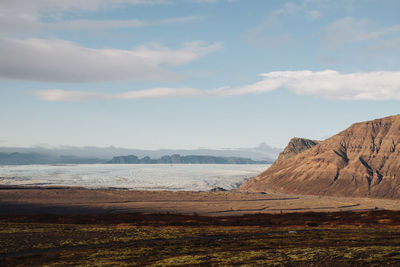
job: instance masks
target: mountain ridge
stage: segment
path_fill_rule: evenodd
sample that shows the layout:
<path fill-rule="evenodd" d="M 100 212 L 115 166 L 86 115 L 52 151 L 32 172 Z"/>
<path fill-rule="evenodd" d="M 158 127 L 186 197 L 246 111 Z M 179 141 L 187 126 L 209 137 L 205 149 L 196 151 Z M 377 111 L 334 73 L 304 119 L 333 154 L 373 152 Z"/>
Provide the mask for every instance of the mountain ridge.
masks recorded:
<path fill-rule="evenodd" d="M 0 165 L 23 165 L 46 164 L 271 164 L 273 161 L 256 161 L 248 158 L 234 157 L 222 157 L 199 155 L 193 155 L 183 156 L 176 154 L 170 156 L 166 155 L 156 159 L 151 158 L 147 156 L 140 158 L 134 155 L 122 156 L 118 156 L 114 157 L 110 160 L 106 160 L 97 158 L 83 158 L 72 156 L 62 156 L 54 157 L 50 155 L 35 153 L 24 153 L 14 152 L 9 154 L 0 152 Z"/>
<path fill-rule="evenodd" d="M 220 157 L 200 155 L 194 155 L 182 156 L 178 154 L 174 154 L 172 155 L 166 155 L 162 157 L 157 159 L 153 159 L 147 156 L 141 159 L 134 155 L 122 156 L 115 157 L 110 161 L 106 162 L 113 164 L 268 164 L 273 163 L 268 161 L 255 161 L 251 159 L 247 158 L 233 157 Z"/>
<path fill-rule="evenodd" d="M 292 157 L 304 151 L 309 149 L 317 144 L 321 141 L 308 139 L 305 138 L 293 137 L 285 148 L 279 155 L 277 161 L 278 162 L 280 162 L 284 160 Z"/>
<path fill-rule="evenodd" d="M 8 154 L 17 152 L 27 154 L 40 154 L 52 157 L 68 156 L 80 158 L 96 158 L 102 160 L 107 161 L 116 156 L 127 155 L 135 155 L 139 157 L 143 157 L 148 156 L 154 158 L 158 158 L 167 155 L 179 154 L 183 156 L 194 155 L 212 156 L 221 157 L 235 157 L 250 158 L 253 160 L 263 160 L 272 161 L 277 158 L 282 149 L 272 147 L 264 143 L 262 143 L 257 146 L 250 148 L 233 148 L 211 149 L 204 148 L 192 149 L 163 149 L 155 150 L 135 149 L 116 147 L 112 146 L 106 147 L 83 147 L 65 146 L 53 148 L 45 147 L 0 147 L 0 153 L 6 153 Z"/>
<path fill-rule="evenodd" d="M 290 158 L 276 161 L 271 167 L 259 175 L 240 186 L 239 190 L 273 192 L 316 195 L 325 195 L 353 197 L 400 198 L 400 114 L 388 117 L 353 124 L 345 130 Z"/>

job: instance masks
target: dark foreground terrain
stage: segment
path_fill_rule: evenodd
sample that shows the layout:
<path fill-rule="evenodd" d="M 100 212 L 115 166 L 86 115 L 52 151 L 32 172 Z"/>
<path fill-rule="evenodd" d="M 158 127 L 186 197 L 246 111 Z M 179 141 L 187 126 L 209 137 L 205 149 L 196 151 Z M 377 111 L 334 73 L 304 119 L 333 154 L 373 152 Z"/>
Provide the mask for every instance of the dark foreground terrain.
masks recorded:
<path fill-rule="evenodd" d="M 211 217 L 190 215 L 124 213 L 120 214 L 61 215 L 44 214 L 28 215 L 0 215 L 0 266 L 70 266 L 74 265 L 97 266 L 126 266 L 209 265 L 244 265 L 331 266 L 365 265 L 372 266 L 400 266 L 400 211 L 375 211 L 317 213 L 259 214 L 223 217 Z"/>

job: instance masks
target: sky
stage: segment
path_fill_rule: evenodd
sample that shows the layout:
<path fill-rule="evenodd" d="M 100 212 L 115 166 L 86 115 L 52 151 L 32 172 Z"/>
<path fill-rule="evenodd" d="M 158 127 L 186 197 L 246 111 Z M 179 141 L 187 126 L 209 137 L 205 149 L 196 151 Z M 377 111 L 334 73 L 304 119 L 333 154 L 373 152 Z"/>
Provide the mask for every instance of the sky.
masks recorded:
<path fill-rule="evenodd" d="M 143 149 L 177 149 L 254 147 L 263 141 L 274 147 L 284 147 L 293 136 L 315 139 L 323 139 L 347 128 L 351 123 L 400 114 L 400 0 L 306 0 L 288 1 L 278 0 L 115 0 L 0 0 L 0 146 L 97 146 L 101 147 L 112 146 Z"/>

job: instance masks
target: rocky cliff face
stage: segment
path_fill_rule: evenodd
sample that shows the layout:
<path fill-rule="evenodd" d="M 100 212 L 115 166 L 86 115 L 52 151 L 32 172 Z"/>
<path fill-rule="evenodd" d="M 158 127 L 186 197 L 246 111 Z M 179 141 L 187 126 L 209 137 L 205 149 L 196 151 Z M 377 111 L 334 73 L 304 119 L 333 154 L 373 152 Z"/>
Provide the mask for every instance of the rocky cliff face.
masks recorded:
<path fill-rule="evenodd" d="M 290 158 L 295 156 L 300 153 L 311 148 L 319 143 L 319 141 L 302 138 L 293 137 L 289 142 L 285 149 L 280 153 L 278 158 L 277 161 L 282 161 Z"/>
<path fill-rule="evenodd" d="M 347 129 L 294 156 L 279 160 L 263 173 L 242 185 L 238 190 L 321 195 L 356 197 L 400 198 L 400 115 L 354 124 Z"/>

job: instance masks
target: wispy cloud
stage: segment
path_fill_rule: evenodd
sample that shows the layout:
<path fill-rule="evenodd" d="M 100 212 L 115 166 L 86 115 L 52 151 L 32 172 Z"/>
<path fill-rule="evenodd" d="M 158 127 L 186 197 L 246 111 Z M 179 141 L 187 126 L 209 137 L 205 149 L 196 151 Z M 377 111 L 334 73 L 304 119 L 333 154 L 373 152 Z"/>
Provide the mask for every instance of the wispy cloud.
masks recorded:
<path fill-rule="evenodd" d="M 387 100 L 391 99 L 400 100 L 400 72 L 379 71 L 373 72 L 362 72 L 342 74 L 336 71 L 330 70 L 315 72 L 304 70 L 306 71 L 288 71 L 272 72 L 261 74 L 264 80 L 251 84 L 235 88 L 225 87 L 207 90 L 201 90 L 193 88 L 155 88 L 133 91 L 117 94 L 110 94 L 87 92 L 60 90 L 46 90 L 36 91 L 35 94 L 41 99 L 47 101 L 71 101 L 94 100 L 126 100 L 152 98 L 183 97 L 217 97 L 234 96 L 250 94 L 259 94 L 275 90 L 284 87 L 297 94 L 334 99 L 351 100 Z"/>
<path fill-rule="evenodd" d="M 318 10 L 313 9 L 313 10 L 308 11 L 308 15 L 313 19 L 316 19 L 322 16 L 322 13 Z"/>
<path fill-rule="evenodd" d="M 172 49 L 156 44 L 138 47 L 131 50 L 107 49 L 96 49 L 84 47 L 72 42 L 57 40 L 48 40 L 36 39 L 20 40 L 0 39 L 0 78 L 5 79 L 53 82 L 91 82 L 114 81 L 153 80 L 169 80 L 177 78 L 176 74 L 166 70 L 168 66 L 184 65 L 221 48 L 221 44 L 217 43 L 192 42 L 183 44 L 180 49 Z"/>
<path fill-rule="evenodd" d="M 397 36 L 400 34 L 400 24 L 382 27 L 379 27 L 371 21 L 367 19 L 356 19 L 352 17 L 346 17 L 337 20 L 327 26 L 324 31 L 325 32 L 324 41 L 327 46 L 337 46 L 344 45 L 350 43 L 363 42 L 368 41 L 372 41 L 380 39 L 384 37 Z"/>
<path fill-rule="evenodd" d="M 294 45 L 296 42 L 290 28 L 291 26 L 287 24 L 287 19 L 288 17 L 297 19 L 310 21 L 318 19 L 322 16 L 322 12 L 318 9 L 319 5 L 309 0 L 305 0 L 294 2 L 286 2 L 279 8 L 274 10 L 267 14 L 266 18 L 259 24 L 251 28 L 246 32 L 243 35 L 244 40 L 251 45 L 257 48 L 266 49 L 273 49 L 288 45 Z"/>
<path fill-rule="evenodd" d="M 395 49 L 400 49 L 400 38 L 393 38 L 395 39 L 381 41 L 376 43 L 376 44 L 371 46 L 370 49 L 373 50 L 378 51 L 385 50 L 389 50 L 394 49 L 392 50 L 399 51 Z"/>
<path fill-rule="evenodd" d="M 89 92 L 61 90 L 57 89 L 53 90 L 41 90 L 34 92 L 40 99 L 47 101 L 71 101 L 94 100 L 130 100 L 135 99 L 158 98 L 187 97 L 217 97 L 232 96 L 248 94 L 257 94 L 274 90 L 283 85 L 283 82 L 278 79 L 264 79 L 264 80 L 248 85 L 236 88 L 231 88 L 227 86 L 219 88 L 206 90 L 201 90 L 193 88 L 154 88 L 142 90 L 131 91 L 118 94 L 110 94 Z"/>
<path fill-rule="evenodd" d="M 382 24 L 382 22 L 376 21 L 369 19 L 359 19 L 352 17 L 345 17 L 336 20 L 324 27 L 321 33 L 318 53 L 321 60 L 327 63 L 341 64 L 347 66 L 350 64 L 358 63 L 367 66 L 373 65 L 380 66 L 386 66 L 386 68 L 394 68 L 398 63 L 400 54 L 396 51 L 400 48 L 399 42 L 400 34 L 400 24 Z"/>
<path fill-rule="evenodd" d="M 70 101 L 93 100 L 101 100 L 124 99 L 133 99 L 156 98 L 174 97 L 191 96 L 198 96 L 200 91 L 190 88 L 183 88 L 179 89 L 169 88 L 154 88 L 145 90 L 132 91 L 120 94 L 106 94 L 102 93 L 82 92 L 77 91 L 55 90 L 45 90 L 34 92 L 40 99 L 48 101 Z"/>
<path fill-rule="evenodd" d="M 32 33 L 62 30 L 80 30 L 78 31 L 101 29 L 101 30 L 119 28 L 130 28 L 156 26 L 181 23 L 185 23 L 201 19 L 201 16 L 194 16 L 174 17 L 155 20 L 151 21 L 130 19 L 126 20 L 102 20 L 80 19 L 66 19 L 64 16 L 65 12 L 81 14 L 85 12 L 89 13 L 98 11 L 100 9 L 116 9 L 121 8 L 127 5 L 143 5 L 172 4 L 180 2 L 184 2 L 184 0 L 88 0 L 84 1 L 72 0 L 59 0 L 55 1 L 49 0 L 2 0 L 0 7 L 0 35 L 7 36 L 17 36 L 23 34 L 32 34 Z M 185 2 L 198 2 L 193 0 Z"/>
<path fill-rule="evenodd" d="M 120 8 L 126 5 L 135 5 L 164 4 L 170 1 L 166 0 L 87 0 L 83 1 L 79 0 L 59 0 L 55 1 L 51 0 L 37 0 L 33 1 L 29 0 L 1 0 L 0 11 L 1 16 L 10 15 L 14 14 L 21 19 L 26 18 L 33 19 L 49 18 L 56 19 L 61 17 L 66 12 L 93 12 L 101 9 Z"/>
<path fill-rule="evenodd" d="M 144 27 L 165 25 L 172 24 L 181 23 L 185 23 L 193 21 L 202 19 L 202 16 L 189 16 L 187 17 L 176 17 L 167 19 L 151 21 L 141 20 L 77 20 L 65 21 L 49 23 L 41 23 L 40 27 L 47 30 L 51 29 L 58 30 L 62 29 L 65 30 L 72 30 L 76 31 L 102 29 L 100 30 L 119 28 L 131 28 Z"/>
<path fill-rule="evenodd" d="M 0 7 L 0 14 L 12 13 L 17 14 L 24 14 L 39 17 L 47 17 L 56 18 L 62 16 L 63 13 L 68 12 L 94 12 L 100 9 L 115 9 L 122 8 L 128 5 L 156 5 L 160 4 L 165 5 L 188 3 L 209 3 L 211 4 L 221 2 L 234 2 L 234 0 L 84 0 L 86 1 L 78 0 L 33 0 L 2 0 Z"/>
<path fill-rule="evenodd" d="M 34 17 L 20 16 L 16 16 L 13 14 L 0 16 L 0 23 L 3 27 L 0 28 L 0 34 L 10 36 L 25 33 L 52 32 L 63 30 L 72 31 L 103 30 L 129 28 L 150 27 L 174 24 L 181 24 L 200 20 L 204 17 L 198 16 L 175 17 L 157 20 L 94 20 L 81 19 L 77 20 L 68 20 L 48 22 L 44 22 Z"/>
<path fill-rule="evenodd" d="M 7 11 L 17 13 L 17 12 L 30 13 L 40 13 L 44 14 L 49 13 L 66 12 L 64 11 L 72 12 L 81 10 L 86 11 L 95 11 L 104 8 L 120 8 L 126 5 L 145 5 L 166 4 L 170 4 L 186 2 L 201 3 L 213 3 L 223 1 L 221 0 L 84 0 L 86 1 L 78 0 L 34 0 L 36 1 L 28 0 L 2 0 L 1 4 L 0 11 Z M 233 1 L 226 0 L 226 2 L 231 2 Z"/>
<path fill-rule="evenodd" d="M 321 18 L 322 14 L 321 10 L 318 9 L 322 7 L 321 3 L 318 4 L 312 1 L 306 0 L 302 0 L 304 1 L 299 1 L 295 3 L 291 2 L 289 2 L 285 3 L 282 7 L 277 9 L 270 14 L 270 16 L 274 17 L 285 16 L 300 17 L 310 19 L 316 19 Z"/>

